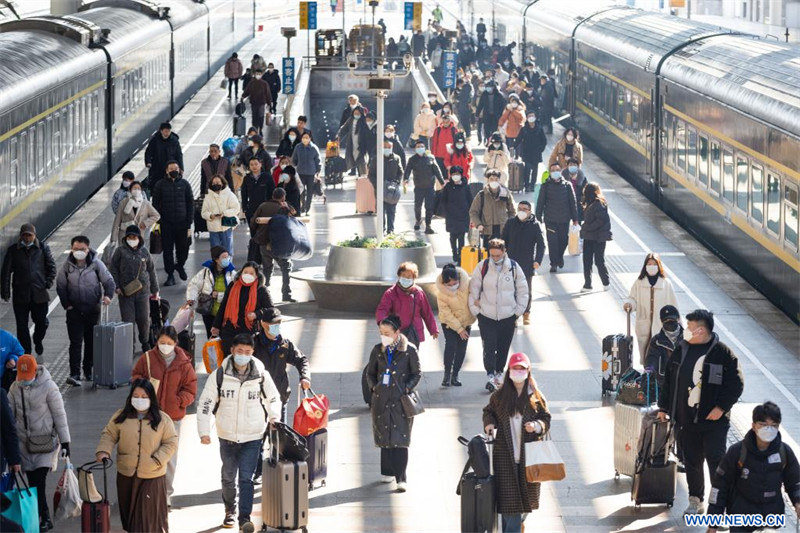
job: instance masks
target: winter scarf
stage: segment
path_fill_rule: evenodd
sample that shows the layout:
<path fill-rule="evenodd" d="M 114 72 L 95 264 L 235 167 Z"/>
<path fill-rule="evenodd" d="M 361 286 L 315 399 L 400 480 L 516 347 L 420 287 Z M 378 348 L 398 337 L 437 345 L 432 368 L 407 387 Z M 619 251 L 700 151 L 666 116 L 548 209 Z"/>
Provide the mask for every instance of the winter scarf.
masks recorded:
<path fill-rule="evenodd" d="M 244 284 L 241 279 L 237 279 L 231 289 L 225 311 L 223 323 L 229 321 L 234 327 L 238 327 L 239 307 L 241 289 Z M 254 321 L 247 316 L 251 313 L 255 311 L 257 301 L 258 283 L 258 278 L 248 286 L 250 290 L 245 310 L 245 324 L 248 329 L 252 330 Z"/>

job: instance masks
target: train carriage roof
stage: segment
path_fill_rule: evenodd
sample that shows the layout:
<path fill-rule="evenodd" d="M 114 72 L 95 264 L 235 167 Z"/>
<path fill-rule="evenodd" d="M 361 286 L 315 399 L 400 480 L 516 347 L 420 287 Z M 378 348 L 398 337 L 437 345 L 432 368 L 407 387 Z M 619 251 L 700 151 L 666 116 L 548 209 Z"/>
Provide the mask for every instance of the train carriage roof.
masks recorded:
<path fill-rule="evenodd" d="M 775 42 L 744 35 L 716 36 L 688 46 L 666 60 L 660 72 L 664 78 L 707 95 L 723 103 L 791 133 L 800 136 L 800 45 Z"/>
<path fill-rule="evenodd" d="M 162 36 L 170 33 L 169 23 L 130 9 L 114 7 L 97 7 L 87 9 L 76 13 L 71 17 L 87 20 L 102 28 L 109 29 L 108 42 L 104 47 L 114 61 L 129 51 L 136 49 Z"/>
<path fill-rule="evenodd" d="M 599 1 L 595 0 L 540 0 L 529 9 L 527 18 L 535 24 L 528 23 L 529 38 L 535 39 L 539 31 L 551 31 L 569 37 L 577 25 L 583 20 L 594 15 L 599 12 L 612 8 L 626 10 L 631 9 L 626 6 L 615 6 L 614 2 L 610 0 Z"/>

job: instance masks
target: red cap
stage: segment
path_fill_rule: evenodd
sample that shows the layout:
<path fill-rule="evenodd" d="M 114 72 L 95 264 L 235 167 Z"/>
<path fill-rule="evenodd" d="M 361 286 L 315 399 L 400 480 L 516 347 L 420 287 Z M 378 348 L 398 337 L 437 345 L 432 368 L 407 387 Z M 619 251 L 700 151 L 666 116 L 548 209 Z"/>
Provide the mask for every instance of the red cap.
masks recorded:
<path fill-rule="evenodd" d="M 19 357 L 16 365 L 17 371 L 17 381 L 27 381 L 35 378 L 38 365 L 35 357 L 29 354 L 26 354 Z"/>
<path fill-rule="evenodd" d="M 519 352 L 511 355 L 508 362 L 508 367 L 510 368 L 514 366 L 520 365 L 526 368 L 526 369 L 530 369 L 531 365 L 530 361 L 527 355 L 523 353 Z"/>

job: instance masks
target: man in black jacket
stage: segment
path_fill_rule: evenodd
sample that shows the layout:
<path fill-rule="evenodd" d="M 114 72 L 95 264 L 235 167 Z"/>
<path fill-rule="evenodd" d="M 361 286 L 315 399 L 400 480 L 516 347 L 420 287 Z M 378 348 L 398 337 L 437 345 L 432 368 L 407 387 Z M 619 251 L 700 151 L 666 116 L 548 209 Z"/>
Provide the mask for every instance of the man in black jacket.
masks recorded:
<path fill-rule="evenodd" d="M 266 82 L 270 90 L 271 98 L 270 111 L 273 115 L 276 114 L 276 108 L 278 97 L 281 91 L 281 80 L 278 71 L 274 68 L 274 64 L 271 62 L 267 65 L 267 70 L 262 79 Z"/>
<path fill-rule="evenodd" d="M 425 50 L 425 38 L 423 34 L 421 28 L 414 33 L 411 39 L 411 43 L 412 53 L 415 58 L 424 56 Z"/>
<path fill-rule="evenodd" d="M 524 169 L 523 181 L 524 189 L 528 192 L 533 192 L 536 186 L 538 175 L 538 167 L 542 160 L 542 153 L 546 147 L 547 141 L 544 131 L 539 122 L 534 111 L 528 109 L 527 114 L 526 121 L 517 138 L 517 151 L 522 159 L 525 166 Z"/>
<path fill-rule="evenodd" d="M 496 132 L 498 128 L 498 123 L 501 116 L 506 105 L 506 100 L 500 92 L 496 84 L 493 80 L 488 82 L 484 86 L 484 93 L 480 95 L 476 111 L 476 117 L 479 121 L 478 128 L 482 129 L 487 145 L 492 134 Z"/>
<path fill-rule="evenodd" d="M 178 135 L 171 131 L 171 126 L 169 122 L 165 122 L 160 125 L 159 130 L 150 140 L 146 149 L 144 158 L 146 167 L 148 168 L 148 179 L 147 187 L 148 191 L 154 191 L 156 183 L 165 176 L 167 171 L 166 167 L 169 161 L 173 161 L 177 162 L 180 168 L 184 168 L 182 151 Z"/>
<path fill-rule="evenodd" d="M 241 195 L 241 205 L 247 221 L 250 222 L 259 206 L 263 203 L 271 199 L 275 188 L 274 180 L 267 170 L 263 169 L 261 160 L 254 158 L 249 161 L 248 166 L 250 171 L 244 178 L 240 191 Z M 259 245 L 254 239 L 254 234 L 251 230 L 251 233 L 248 248 L 247 260 L 261 263 L 262 259 Z"/>
<path fill-rule="evenodd" d="M 457 118 L 467 137 L 471 137 L 471 128 L 473 117 L 471 106 L 473 95 L 472 85 L 463 78 L 459 78 L 457 82 L 456 101 L 455 106 Z"/>
<path fill-rule="evenodd" d="M 29 331 L 29 315 L 34 323 L 33 343 L 37 356 L 43 353 L 43 342 L 49 323 L 47 316 L 49 297 L 48 291 L 53 285 L 56 275 L 56 265 L 52 254 L 47 244 L 36 238 L 36 230 L 33 224 L 27 223 L 21 227 L 19 240 L 7 249 L 2 268 L 2 299 L 7 302 L 12 298 L 13 287 L 13 306 L 17 329 L 17 338 L 24 349 L 25 353 L 31 353 L 31 337 Z"/>
<path fill-rule="evenodd" d="M 404 174 L 404 170 L 400 159 L 397 155 L 393 153 L 392 143 L 390 139 L 385 139 L 382 151 L 382 156 L 380 160 L 383 164 L 384 194 L 384 199 L 376 199 L 384 202 L 384 213 L 387 233 L 394 233 L 394 225 L 397 203 L 383 201 L 386 197 L 386 188 L 391 182 L 399 187 Z M 374 188 L 377 195 L 377 165 L 379 160 L 376 156 L 370 159 L 368 171 L 368 177 Z"/>
<path fill-rule="evenodd" d="M 775 403 L 768 401 L 755 407 L 752 414 L 752 426 L 743 439 L 730 447 L 712 475 L 712 487 L 709 499 L 708 515 L 756 514 L 764 517 L 769 514 L 785 515 L 785 506 L 781 490 L 784 486 L 797 516 L 800 516 L 800 464 L 795 453 L 788 444 L 782 442 L 779 428 L 781 421 L 781 410 Z M 716 527 L 710 526 L 708 531 L 717 531 Z"/>
<path fill-rule="evenodd" d="M 189 236 L 193 222 L 194 208 L 193 194 L 191 186 L 182 176 L 181 168 L 177 161 L 170 161 L 167 165 L 167 179 L 160 180 L 155 187 L 153 195 L 153 205 L 161 215 L 160 224 L 162 237 L 164 266 L 168 276 L 163 286 L 171 286 L 176 284 L 173 273 L 176 269 L 181 280 L 187 281 L 187 276 L 184 265 L 188 257 L 189 247 Z M 175 249 L 175 258 L 172 254 Z"/>
<path fill-rule="evenodd" d="M 410 176 L 413 172 L 414 188 L 415 231 L 419 230 L 422 218 L 422 205 L 425 204 L 425 213 L 426 233 L 430 234 L 434 233 L 431 227 L 431 222 L 434 212 L 435 193 L 434 188 L 435 180 L 443 186 L 444 182 L 440 168 L 433 156 L 426 152 L 426 143 L 419 139 L 415 145 L 415 154 L 409 158 L 403 176 L 403 182 L 407 184 Z"/>
<path fill-rule="evenodd" d="M 551 80 L 543 74 L 540 78 L 540 96 L 542 104 L 540 115 L 540 120 L 546 133 L 553 134 L 553 129 L 552 120 L 555 109 L 555 101 L 557 96 L 555 86 L 555 82 Z"/>
<path fill-rule="evenodd" d="M 569 222 L 577 226 L 577 205 L 572 185 L 561 176 L 561 170 L 559 164 L 552 164 L 550 168 L 550 175 L 548 180 L 542 185 L 536 208 L 536 218 L 544 221 L 547 233 L 547 246 L 549 251 L 550 265 L 550 272 L 556 272 L 558 268 L 564 268 L 563 257 L 568 241 Z"/>
<path fill-rule="evenodd" d="M 678 347 L 683 334 L 683 329 L 680 323 L 680 315 L 678 309 L 671 305 L 666 305 L 660 309 L 660 318 L 662 325 L 661 331 L 651 339 L 647 349 L 645 360 L 645 370 L 653 373 L 657 380 L 659 387 L 663 387 L 667 365 L 671 359 L 672 355 Z"/>
<path fill-rule="evenodd" d="M 709 471 L 714 473 L 725 452 L 727 435 L 730 424 L 730 411 L 741 395 L 744 385 L 742 372 L 737 358 L 713 331 L 714 323 L 713 314 L 707 310 L 696 310 L 686 315 L 687 325 L 684 336 L 668 364 L 665 372 L 664 385 L 660 390 L 658 403 L 660 420 L 672 419 L 675 424 L 683 453 L 689 494 L 689 505 L 683 514 L 704 514 L 704 476 L 703 463 L 707 462 Z"/>
<path fill-rule="evenodd" d="M 502 239 L 506 242 L 508 256 L 519 264 L 525 275 L 528 286 L 528 301 L 523 317 L 523 325 L 530 325 L 530 314 L 532 298 L 532 278 L 543 260 L 545 245 L 541 229 L 538 222 L 533 214 L 530 202 L 524 200 L 519 202 L 516 217 L 510 218 L 503 228 L 502 233 Z"/>

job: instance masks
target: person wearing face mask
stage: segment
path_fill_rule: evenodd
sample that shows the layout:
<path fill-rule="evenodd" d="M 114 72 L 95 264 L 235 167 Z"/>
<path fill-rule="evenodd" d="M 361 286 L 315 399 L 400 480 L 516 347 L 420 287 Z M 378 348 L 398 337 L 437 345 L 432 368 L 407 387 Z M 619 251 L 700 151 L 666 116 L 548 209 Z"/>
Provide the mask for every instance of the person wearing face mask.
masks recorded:
<path fill-rule="evenodd" d="M 523 325 L 529 325 L 532 297 L 532 279 L 543 260 L 545 248 L 545 244 L 540 225 L 532 211 L 531 203 L 525 200 L 519 202 L 516 217 L 510 218 L 503 228 L 502 237 L 506 244 L 509 258 L 517 262 L 524 273 L 528 288 L 528 300 L 523 316 Z"/>
<path fill-rule="evenodd" d="M 422 141 L 427 149 L 430 140 L 436 128 L 436 117 L 431 108 L 430 103 L 424 102 L 421 106 L 419 114 L 415 117 L 413 125 L 413 132 L 410 139 L 414 141 L 414 143 Z"/>
<path fill-rule="evenodd" d="M 260 160 L 253 158 L 249 163 L 250 172 L 244 178 L 242 187 L 240 191 L 242 209 L 248 222 L 252 219 L 257 209 L 265 202 L 272 198 L 273 193 L 276 188 L 275 182 L 262 165 Z M 255 235 L 251 224 L 250 238 L 248 246 L 247 261 L 260 261 L 260 256 L 259 246 L 254 240 Z"/>
<path fill-rule="evenodd" d="M 445 161 L 448 156 L 452 146 L 458 133 L 457 128 L 452 124 L 450 115 L 446 115 L 442 117 L 442 124 L 435 128 L 431 141 L 431 152 L 435 158 L 442 175 L 447 175 L 447 169 Z"/>
<path fill-rule="evenodd" d="M 37 238 L 35 226 L 29 222 L 21 226 L 18 241 L 8 246 L 3 262 L 2 269 L 0 295 L 6 303 L 13 297 L 12 305 L 16 324 L 16 336 L 26 353 L 31 353 L 34 346 L 38 356 L 44 352 L 43 341 L 50 323 L 47 317 L 49 297 L 48 291 L 52 286 L 56 277 L 56 267 L 54 258 L 48 245 Z M 29 329 L 29 317 L 33 320 L 35 328 L 32 341 Z"/>
<path fill-rule="evenodd" d="M 549 158 L 549 166 L 557 162 L 562 169 L 568 168 L 570 160 L 574 160 L 579 168 L 582 164 L 583 158 L 583 150 L 582 145 L 579 141 L 579 136 L 577 130 L 573 128 L 567 128 L 564 132 L 564 136 L 555 146 Z"/>
<path fill-rule="evenodd" d="M 158 182 L 164 178 L 168 171 L 167 167 L 168 163 L 173 161 L 177 163 L 180 168 L 184 168 L 183 155 L 178 135 L 171 131 L 171 123 L 165 122 L 160 125 L 158 132 L 151 138 L 145 151 L 144 160 L 145 164 L 148 169 L 148 176 L 145 188 L 149 191 L 153 191 Z"/>
<path fill-rule="evenodd" d="M 273 104 L 272 92 L 267 82 L 263 78 L 264 69 L 257 69 L 250 67 L 255 76 L 249 82 L 244 89 L 241 98 L 241 102 L 249 98 L 252 116 L 252 126 L 258 130 L 259 135 L 263 135 L 263 130 L 265 118 L 269 118 L 266 113 L 272 110 Z"/>
<path fill-rule="evenodd" d="M 239 334 L 232 341 L 230 354 L 207 380 L 198 403 L 197 419 L 199 436 L 203 445 L 211 444 L 211 420 L 213 416 L 219 441 L 222 464 L 222 498 L 225 509 L 225 517 L 222 524 L 222 528 L 233 528 L 237 522 L 236 506 L 238 501 L 238 525 L 241 531 L 255 531 L 251 519 L 254 489 L 254 475 L 262 454 L 262 440 L 267 430 L 281 416 L 281 401 L 279 393 L 271 377 L 260 360 L 254 357 L 254 340 L 252 334 Z"/>
<path fill-rule="evenodd" d="M 520 96 L 521 101 L 525 106 L 528 114 L 529 113 L 541 114 L 542 103 L 539 94 L 536 89 L 536 84 L 537 86 L 539 81 L 535 82 L 528 81 L 524 82 L 524 86 Z M 535 76 L 538 81 L 538 76 L 538 75 Z"/>
<path fill-rule="evenodd" d="M 270 111 L 273 115 L 276 114 L 277 101 L 281 91 L 281 81 L 279 72 L 275 69 L 274 65 L 271 61 L 267 66 L 266 70 L 262 78 L 267 84 L 270 90 L 271 102 L 270 107 Z"/>
<path fill-rule="evenodd" d="M 508 82 L 509 82 L 510 76 L 509 72 L 506 71 L 501 63 L 497 63 L 494 67 L 493 77 L 497 85 L 498 91 L 505 87 Z"/>
<path fill-rule="evenodd" d="M 397 203 L 399 196 L 402 192 L 400 185 L 404 175 L 404 170 L 400 158 L 394 154 L 391 141 L 387 139 L 384 143 L 382 151 L 382 157 L 380 161 L 376 158 L 371 158 L 369 164 L 368 177 L 375 191 L 377 191 L 377 176 L 378 164 L 383 164 L 384 194 L 383 202 L 386 230 L 388 234 L 394 233 L 394 225 Z M 397 191 L 398 195 L 394 195 L 390 194 L 390 190 Z"/>
<path fill-rule="evenodd" d="M 227 158 L 223 157 L 219 144 L 213 143 L 209 145 L 209 155 L 201 161 L 201 178 L 200 182 L 201 188 L 201 198 L 207 194 L 211 180 L 216 175 L 222 175 L 227 181 L 231 190 L 234 190 L 231 181 L 231 171 L 230 164 Z"/>
<path fill-rule="evenodd" d="M 69 338 L 69 364 L 70 370 L 67 384 L 77 386 L 81 384 L 81 367 L 85 381 L 92 380 L 94 327 L 99 323 L 101 304 L 109 305 L 117 287 L 110 273 L 95 251 L 90 248 L 90 240 L 85 236 L 80 235 L 71 238 L 71 252 L 59 270 L 56 280 L 56 288 L 59 299 L 66 312 L 66 325 Z M 81 350 L 83 346 L 83 363 L 81 366 Z"/>
<path fill-rule="evenodd" d="M 412 344 L 418 348 L 425 339 L 425 327 L 435 341 L 438 337 L 438 330 L 433 312 L 425 292 L 414 282 L 419 274 L 417 265 L 412 262 L 405 262 L 400 264 L 397 271 L 398 281 L 391 287 L 385 291 L 379 303 L 375 313 L 375 319 L 378 324 L 388 316 L 396 316 L 400 321 L 400 329 L 405 338 Z"/>
<path fill-rule="evenodd" d="M 542 155 L 546 147 L 547 139 L 543 129 L 537 118 L 537 114 L 528 108 L 527 115 L 525 124 L 520 131 L 517 140 L 516 153 L 520 157 L 525 165 L 523 173 L 523 184 L 525 192 L 534 192 L 539 174 L 539 165 L 542 161 Z"/>
<path fill-rule="evenodd" d="M 493 170 L 500 174 L 500 181 L 503 186 L 507 186 L 508 182 L 508 167 L 512 160 L 510 154 L 509 150 L 500 133 L 495 132 L 491 136 L 490 141 L 484 154 L 484 162 L 486 166 L 486 171 Z"/>
<path fill-rule="evenodd" d="M 476 111 L 476 116 L 479 121 L 479 126 L 482 130 L 488 145 L 489 138 L 497 131 L 499 120 L 505 108 L 506 103 L 504 97 L 499 93 L 496 82 L 492 80 L 484 84 L 484 92 L 480 95 Z"/>
<path fill-rule="evenodd" d="M 293 128 L 289 128 L 284 134 L 279 144 L 275 154 L 279 158 L 286 157 L 291 158 L 293 152 L 295 147 L 299 141 L 297 133 Z"/>
<path fill-rule="evenodd" d="M 248 146 L 244 151 L 241 158 L 242 162 L 247 165 L 251 159 L 256 158 L 260 161 L 263 169 L 271 168 L 272 159 L 269 153 L 265 148 L 263 138 L 259 135 L 253 135 L 248 141 Z"/>
<path fill-rule="evenodd" d="M 366 108 L 361 104 L 358 95 L 352 94 L 347 97 L 348 101 L 342 112 L 339 124 L 340 128 L 351 118 L 355 110 L 358 109 L 360 117 L 366 116 L 367 112 Z"/>
<path fill-rule="evenodd" d="M 549 177 L 546 182 L 542 184 L 536 207 L 536 218 L 545 222 L 547 245 L 549 251 L 550 269 L 551 274 L 564 267 L 563 257 L 568 243 L 569 224 L 578 225 L 577 203 L 571 184 L 563 179 L 560 166 L 556 163 L 550 165 Z"/>
<path fill-rule="evenodd" d="M 472 84 L 462 78 L 457 79 L 457 86 L 455 96 L 455 109 L 458 120 L 462 127 L 467 138 L 471 137 L 471 130 L 473 118 L 472 107 L 472 103 L 474 96 Z"/>
<path fill-rule="evenodd" d="M 439 198 L 439 206 L 443 211 L 445 219 L 445 229 L 449 233 L 453 262 L 457 264 L 461 263 L 461 251 L 465 244 L 465 235 L 469 229 L 469 211 L 472 199 L 466 178 L 460 166 L 450 166 L 450 178 L 440 193 Z"/>
<path fill-rule="evenodd" d="M 202 217 L 206 220 L 209 233 L 210 247 L 222 246 L 229 254 L 233 255 L 233 230 L 238 224 L 238 218 L 241 208 L 239 201 L 236 195 L 228 186 L 227 180 L 221 175 L 214 175 L 210 181 L 208 194 L 204 198 L 202 206 Z"/>
<path fill-rule="evenodd" d="M 119 206 L 123 199 L 129 195 L 130 187 L 135 180 L 135 174 L 131 171 L 124 171 L 122 175 L 122 180 L 119 188 L 113 195 L 111 203 L 112 212 L 116 214 L 118 210 Z"/>
<path fill-rule="evenodd" d="M 683 329 L 680 322 L 680 315 L 678 309 L 672 305 L 666 305 L 660 309 L 659 314 L 662 326 L 658 334 L 652 337 L 648 346 L 644 364 L 645 371 L 651 372 L 657 380 L 659 387 L 664 387 L 664 378 L 667 366 L 683 335 Z"/>
<path fill-rule="evenodd" d="M 350 170 L 350 174 L 362 176 L 366 173 L 366 160 L 367 154 L 362 143 L 365 134 L 361 132 L 367 128 L 365 122 L 365 118 L 366 113 L 363 107 L 357 106 L 351 110 L 350 117 L 346 120 L 340 128 L 337 134 L 337 139 L 339 143 L 340 149 L 345 151 L 345 157 L 346 167 Z"/>
<path fill-rule="evenodd" d="M 417 348 L 401 331 L 401 321 L 399 317 L 391 315 L 380 320 L 378 325 L 381 342 L 372 347 L 366 369 L 367 386 L 371 394 L 371 402 L 370 406 L 374 441 L 375 446 L 380 448 L 381 483 L 396 483 L 397 492 L 404 493 L 407 489 L 407 465 L 413 419 L 406 416 L 400 398 L 414 390 L 421 379 L 421 367 Z"/>
<path fill-rule="evenodd" d="M 144 239 L 147 239 L 153 226 L 160 220 L 161 215 L 147 198 L 142 188 L 142 184 L 135 180 L 130 186 L 125 197 L 121 202 L 119 208 L 116 213 L 111 232 L 111 241 L 118 246 L 121 242 L 128 225 L 135 225 L 141 229 Z"/>
<path fill-rule="evenodd" d="M 441 170 L 434 157 L 426 152 L 426 143 L 421 139 L 416 141 L 414 148 L 415 153 L 409 158 L 403 174 L 403 181 L 406 185 L 413 173 L 414 193 L 415 231 L 419 231 L 422 220 L 422 206 L 425 205 L 425 215 L 426 233 L 434 233 L 431 224 L 434 212 L 435 190 L 435 181 L 444 184 Z"/>
<path fill-rule="evenodd" d="M 62 396 L 49 371 L 42 365 L 38 365 L 34 356 L 27 354 L 18 358 L 17 365 L 17 379 L 9 388 L 8 398 L 13 417 L 15 421 L 22 461 L 21 466 L 27 478 L 29 485 L 37 490 L 40 531 L 48 531 L 53 529 L 47 502 L 46 479 L 52 465 L 56 463 L 60 445 L 61 457 L 70 457 L 70 433 Z M 29 448 L 31 435 L 53 435 L 51 450 L 43 452 L 31 452 Z"/>
<path fill-rule="evenodd" d="M 540 120 L 546 133 L 551 135 L 553 131 L 552 117 L 555 111 L 555 103 L 557 96 L 555 86 L 546 75 L 542 75 L 539 80 L 540 86 L 539 90 L 540 92 L 541 103 Z"/>
<path fill-rule="evenodd" d="M 545 399 L 532 375 L 530 358 L 524 353 L 515 353 L 508 359 L 508 367 L 502 378 L 502 386 L 490 396 L 488 404 L 483 410 L 483 425 L 487 435 L 493 435 L 492 459 L 496 496 L 497 512 L 501 514 L 501 532 L 518 533 L 523 530 L 523 523 L 531 512 L 539 508 L 541 484 L 526 482 L 525 465 L 525 443 L 542 440 L 550 430 L 551 416 Z"/>
<path fill-rule="evenodd" d="M 242 77 L 244 72 L 244 67 L 236 52 L 234 52 L 226 61 L 224 67 L 224 75 L 227 81 L 227 86 L 228 92 L 227 96 L 228 100 L 231 100 L 231 89 L 234 88 L 234 98 L 238 101 L 239 87 L 239 81 Z"/>
<path fill-rule="evenodd" d="M 270 173 L 273 179 L 275 187 L 281 186 L 281 176 L 284 172 L 287 167 L 291 166 L 291 151 L 288 155 L 279 157 L 277 164 L 270 169 Z"/>
<path fill-rule="evenodd" d="M 455 134 L 453 144 L 449 146 L 444 160 L 445 166 L 448 172 L 452 173 L 452 169 L 455 165 L 460 168 L 460 173 L 465 183 L 470 182 L 471 172 L 474 162 L 474 157 L 466 142 L 465 135 L 462 131 Z"/>
<path fill-rule="evenodd" d="M 406 154 L 402 144 L 397 137 L 394 125 L 390 124 L 385 127 L 384 134 L 384 139 L 390 141 L 392 144 L 392 152 L 400 158 L 403 168 L 405 168 L 407 164 Z"/>
<path fill-rule="evenodd" d="M 515 205 L 512 193 L 505 187 L 501 185 L 501 174 L 495 170 L 489 170 L 486 174 L 486 185 L 473 199 L 469 210 L 470 226 L 476 228 L 483 239 L 484 247 L 488 247 L 489 240 L 493 238 L 499 238 L 507 221 L 516 214 Z"/>
<path fill-rule="evenodd" d="M 147 380 L 154 385 L 159 406 L 172 420 L 176 434 L 179 438 L 182 420 L 185 416 L 187 407 L 193 404 L 197 393 L 197 379 L 194 367 L 194 355 L 188 353 L 178 346 L 178 334 L 173 326 L 165 326 L 158 333 L 156 347 L 145 353 L 138 359 L 132 370 L 132 380 Z M 178 455 L 176 452 L 170 459 L 166 471 L 166 486 L 168 507 L 173 493 L 173 482 L 177 465 Z"/>
<path fill-rule="evenodd" d="M 509 98 L 509 102 L 503 112 L 498 123 L 499 128 L 505 129 L 506 142 L 509 148 L 516 148 L 518 137 L 526 119 L 526 108 L 514 93 Z"/>
<path fill-rule="evenodd" d="M 322 169 L 319 148 L 311 141 L 311 133 L 307 131 L 302 134 L 300 143 L 295 146 L 292 156 L 292 163 L 294 166 L 305 190 L 305 196 L 301 205 L 295 206 L 298 212 L 307 214 L 310 210 L 313 196 L 314 182 L 319 175 Z"/>
<path fill-rule="evenodd" d="M 296 168 L 291 165 L 287 165 L 278 175 L 278 181 L 277 188 L 283 188 L 285 192 L 285 200 L 291 208 L 291 211 L 299 215 L 302 214 L 304 199 L 304 192 L 310 192 L 313 194 L 313 188 L 314 176 L 311 177 L 310 182 L 311 189 L 306 188 L 297 174 Z"/>
<path fill-rule="evenodd" d="M 476 319 L 472 314 L 468 306 L 470 278 L 467 272 L 454 264 L 450 263 L 444 266 L 436 281 L 438 313 L 445 339 L 443 387 L 456 386 L 463 386 L 459 380 L 458 375 L 464 361 L 472 325 Z"/>
<path fill-rule="evenodd" d="M 689 496 L 689 505 L 683 514 L 703 514 L 705 510 L 703 500 L 705 492 L 704 461 L 713 475 L 726 450 L 726 441 L 730 423 L 730 411 L 742 394 L 744 383 L 742 371 L 737 357 L 719 338 L 713 331 L 714 325 L 713 314 L 707 310 L 698 309 L 686 315 L 687 325 L 683 333 L 683 337 L 668 363 L 664 378 L 664 386 L 660 389 L 658 403 L 659 410 L 658 417 L 662 422 L 669 418 L 675 424 L 684 460 Z"/>
<path fill-rule="evenodd" d="M 204 299 L 211 298 L 211 306 L 207 313 L 203 313 L 202 316 L 208 338 L 212 338 L 211 331 L 215 318 L 218 313 L 228 285 L 232 283 L 237 275 L 230 253 L 220 246 L 213 246 L 210 251 L 211 259 L 204 262 L 198 271 L 187 284 L 186 295 L 186 304 L 192 306 L 196 303 L 200 303 L 201 296 Z"/>
<path fill-rule="evenodd" d="M 483 346 L 484 367 L 487 374 L 486 389 L 491 392 L 500 387 L 503 380 L 503 370 L 515 331 L 517 318 L 524 313 L 528 303 L 529 295 L 528 287 L 524 273 L 519 264 L 507 255 L 505 242 L 500 239 L 491 239 L 487 247 L 489 257 L 479 262 L 471 276 L 470 284 L 469 307 L 473 315 L 477 317 Z"/>
<path fill-rule="evenodd" d="M 658 311 L 666 305 L 671 305 L 677 307 L 677 300 L 672 283 L 666 276 L 659 254 L 651 252 L 646 255 L 641 271 L 631 288 L 628 296 L 623 305 L 624 311 L 636 312 L 635 331 L 640 353 L 640 363 L 644 363 L 646 351 L 650 338 L 658 334 L 661 326 L 657 316 Z"/>
<path fill-rule="evenodd" d="M 286 302 L 296 302 L 291 296 L 290 277 L 292 266 L 292 260 L 285 258 L 274 257 L 271 252 L 268 223 L 272 217 L 279 214 L 289 216 L 296 216 L 295 208 L 288 202 L 287 191 L 278 186 L 273 192 L 271 200 L 262 203 L 250 219 L 250 228 L 253 241 L 258 247 L 260 262 L 263 266 L 266 287 L 269 287 L 274 266 L 276 262 L 281 270 L 282 278 L 282 300 Z"/>
<path fill-rule="evenodd" d="M 117 491 L 122 529 L 127 532 L 158 531 L 168 531 L 168 512 L 167 479 L 168 464 L 178 450 L 179 439 L 168 413 L 161 410 L 154 387 L 147 379 L 138 378 L 132 382 L 130 392 L 122 409 L 116 411 L 102 431 L 95 457 L 98 462 L 107 462 L 116 447 Z"/>
<path fill-rule="evenodd" d="M 361 137 L 359 140 L 359 146 L 361 151 L 367 156 L 372 159 L 376 153 L 377 145 L 377 125 L 375 113 L 369 111 L 364 117 L 364 126 L 361 130 Z"/>
<path fill-rule="evenodd" d="M 273 306 L 272 301 L 266 286 L 258 264 L 253 262 L 246 262 L 234 280 L 227 288 L 211 330 L 211 335 L 221 337 L 224 352 L 229 353 L 234 337 L 240 334 L 253 334 L 258 331 L 257 314 L 258 310 Z"/>
<path fill-rule="evenodd" d="M 251 127 L 247 129 L 247 134 L 239 139 L 239 141 L 236 146 L 234 153 L 235 158 L 238 159 L 240 164 L 248 165 L 246 161 L 244 161 L 243 155 L 245 151 L 248 147 L 251 139 L 258 134 L 257 128 Z"/>
<path fill-rule="evenodd" d="M 607 202 L 598 184 L 593 182 L 588 184 L 583 190 L 583 204 L 586 218 L 580 230 L 580 237 L 584 240 L 583 255 L 584 285 L 580 292 L 592 292 L 592 264 L 596 265 L 605 292 L 610 288 L 609 274 L 605 264 L 605 253 L 606 243 L 612 239 L 611 225 Z M 641 360 L 644 362 L 644 355 Z"/>
<path fill-rule="evenodd" d="M 712 488 L 707 515 L 760 515 L 765 521 L 767 515 L 786 515 L 782 487 L 785 487 L 786 493 L 794 508 L 796 515 L 800 516 L 800 464 L 794 450 L 783 440 L 779 429 L 782 419 L 781 410 L 775 403 L 768 401 L 755 407 L 752 413 L 752 426 L 742 440 L 730 446 L 712 476 Z M 752 531 L 752 528 L 735 529 L 731 527 L 731 531 Z M 717 528 L 709 528 L 709 532 L 714 532 Z"/>
<path fill-rule="evenodd" d="M 177 162 L 172 161 L 167 164 L 167 179 L 160 180 L 153 190 L 153 206 L 161 215 L 160 224 L 163 247 L 163 254 L 164 268 L 168 276 L 163 286 L 175 285 L 174 273 L 176 270 L 181 280 L 187 280 L 187 274 L 184 267 L 189 251 L 189 238 L 194 218 L 194 199 L 191 185 L 182 176 L 182 172 Z"/>
<path fill-rule="evenodd" d="M 577 159 L 573 158 L 569 158 L 567 161 L 567 167 L 562 169 L 562 174 L 565 180 L 568 180 L 572 186 L 576 199 L 582 199 L 584 195 L 584 189 L 588 183 L 588 181 L 581 168 Z M 578 208 L 578 222 L 582 224 L 584 219 L 584 207 L 583 202 L 579 201 L 577 206 Z"/>
<path fill-rule="evenodd" d="M 153 347 L 149 345 L 150 311 L 149 298 L 157 299 L 159 288 L 153 261 L 149 252 L 145 246 L 138 226 L 132 225 L 125 230 L 124 244 L 117 247 L 108 266 L 109 271 L 113 277 L 119 299 L 119 303 L 122 321 L 136 324 L 143 352 Z M 125 293 L 136 279 L 140 282 L 141 288 L 132 292 Z"/>

